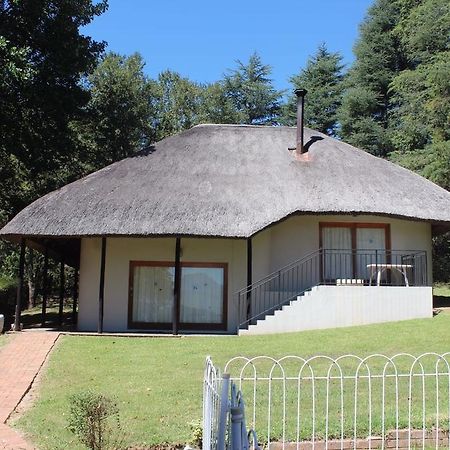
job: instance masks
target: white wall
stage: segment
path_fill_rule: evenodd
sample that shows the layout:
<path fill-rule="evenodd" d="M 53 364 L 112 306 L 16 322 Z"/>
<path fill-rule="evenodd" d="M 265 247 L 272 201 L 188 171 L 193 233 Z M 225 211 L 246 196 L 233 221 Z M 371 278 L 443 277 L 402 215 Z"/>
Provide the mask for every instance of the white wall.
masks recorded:
<path fill-rule="evenodd" d="M 399 287 L 373 286 L 369 287 L 353 286 L 317 286 L 305 295 L 300 297 L 272 315 L 245 330 L 240 331 L 240 335 L 274 334 L 278 333 L 342 327 L 432 317 L 432 287 Z"/>
<path fill-rule="evenodd" d="M 105 281 L 104 331 L 127 331 L 128 309 L 129 262 L 133 260 L 152 261 L 168 261 L 173 262 L 175 253 L 175 238 L 107 238 Z M 205 262 L 228 263 L 228 328 L 230 332 L 235 332 L 237 321 L 234 293 L 246 284 L 246 240 L 218 239 L 181 239 L 181 260 L 185 262 Z M 97 330 L 98 310 L 99 278 L 101 243 L 101 238 L 83 238 L 81 249 L 79 314 L 78 318 L 79 330 Z"/>
<path fill-rule="evenodd" d="M 390 224 L 391 234 L 391 250 L 425 250 L 427 254 L 428 282 L 432 284 L 432 266 L 431 262 L 432 240 L 431 224 L 424 222 L 417 222 L 383 217 L 362 215 L 353 216 L 325 215 L 327 216 L 299 215 L 290 218 L 278 224 L 271 229 L 270 256 L 270 271 L 272 272 L 283 266 L 312 252 L 319 248 L 319 222 L 353 222 Z"/>
<path fill-rule="evenodd" d="M 289 263 L 319 249 L 319 222 L 366 222 L 389 223 L 391 228 L 392 249 L 417 250 L 427 250 L 429 280 L 431 284 L 431 225 L 423 222 L 416 222 L 372 216 L 325 216 L 294 216 L 263 231 L 253 237 L 253 282 Z M 107 246 L 105 282 L 104 331 L 127 331 L 129 268 L 129 260 L 163 261 L 173 261 L 175 252 L 175 238 L 107 238 Z M 234 293 L 246 286 L 247 266 L 246 256 L 247 248 L 245 239 L 220 239 L 182 238 L 182 261 L 209 262 L 228 262 L 228 331 L 235 332 L 237 324 L 236 300 Z M 81 246 L 79 310 L 79 330 L 97 330 L 99 277 L 101 242 L 101 238 L 83 238 Z"/>

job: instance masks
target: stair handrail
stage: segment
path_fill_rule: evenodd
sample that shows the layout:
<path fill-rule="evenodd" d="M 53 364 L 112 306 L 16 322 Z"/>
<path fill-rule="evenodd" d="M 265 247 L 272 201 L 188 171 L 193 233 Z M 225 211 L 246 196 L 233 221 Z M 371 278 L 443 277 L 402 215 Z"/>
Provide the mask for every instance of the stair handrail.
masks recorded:
<path fill-rule="evenodd" d="M 260 286 L 269 281 L 271 281 L 281 274 L 285 272 L 295 266 L 301 263 L 308 261 L 318 254 L 322 253 L 322 248 L 318 248 L 320 249 L 315 250 L 296 260 L 267 275 L 260 279 L 256 282 L 249 285 L 243 288 L 236 292 L 236 294 L 238 297 L 244 293 L 248 293 L 253 289 Z"/>
<path fill-rule="evenodd" d="M 300 291 L 293 296 L 287 297 L 280 302 L 264 310 L 242 322 L 238 325 L 238 329 L 244 325 L 248 324 L 252 321 L 259 318 L 259 317 L 264 316 L 273 311 L 278 309 L 296 298 L 302 296 L 309 291 L 314 287 L 321 285 L 322 283 L 319 282 L 313 286 L 304 289 Z"/>

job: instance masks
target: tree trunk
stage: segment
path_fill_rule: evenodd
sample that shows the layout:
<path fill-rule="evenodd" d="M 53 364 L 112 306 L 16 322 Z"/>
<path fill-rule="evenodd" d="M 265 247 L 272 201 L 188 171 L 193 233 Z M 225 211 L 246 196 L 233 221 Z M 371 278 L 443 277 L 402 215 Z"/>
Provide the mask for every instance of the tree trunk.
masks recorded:
<path fill-rule="evenodd" d="M 28 309 L 33 308 L 36 304 L 36 292 L 35 285 L 33 281 L 30 276 L 30 278 L 28 278 Z"/>
<path fill-rule="evenodd" d="M 32 249 L 29 249 L 28 272 L 28 309 L 33 308 L 36 304 L 36 296 L 34 266 L 34 253 Z"/>

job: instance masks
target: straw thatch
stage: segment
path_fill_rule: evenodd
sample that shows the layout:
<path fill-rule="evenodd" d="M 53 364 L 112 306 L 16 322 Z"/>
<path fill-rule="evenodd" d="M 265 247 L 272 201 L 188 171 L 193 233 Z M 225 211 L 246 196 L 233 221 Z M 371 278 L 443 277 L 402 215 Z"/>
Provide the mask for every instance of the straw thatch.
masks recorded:
<path fill-rule="evenodd" d="M 140 155 L 122 160 L 41 198 L 23 210 L 0 231 L 2 236 L 55 236 L 130 235 L 134 236 L 176 235 L 248 237 L 275 222 L 295 213 L 361 213 L 394 216 L 450 225 L 450 193 L 418 175 L 349 145 L 308 129 L 305 130 L 305 142 L 317 135 L 324 139 L 313 142 L 309 149 L 310 161 L 297 161 L 288 149 L 295 145 L 295 128 L 222 125 L 200 125 L 174 136 L 164 139 Z"/>

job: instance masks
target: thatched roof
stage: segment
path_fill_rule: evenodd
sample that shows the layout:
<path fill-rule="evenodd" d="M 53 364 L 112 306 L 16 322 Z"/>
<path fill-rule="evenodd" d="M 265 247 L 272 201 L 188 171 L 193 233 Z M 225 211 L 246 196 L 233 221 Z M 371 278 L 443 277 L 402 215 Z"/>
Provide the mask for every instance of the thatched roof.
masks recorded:
<path fill-rule="evenodd" d="M 145 152 L 113 164 L 47 195 L 39 199 L 23 210 L 0 231 L 2 236 L 57 236 L 66 237 L 112 235 L 184 235 L 238 237 L 248 237 L 275 222 L 295 213 L 322 213 L 375 214 L 423 220 L 450 225 L 450 193 L 427 180 L 405 169 L 346 144 L 309 129 L 305 129 L 305 143 L 315 136 L 324 138 L 313 143 L 309 150 L 310 161 L 297 161 L 288 149 L 295 145 L 295 128 L 222 125 L 200 125 L 159 142 Z"/>

